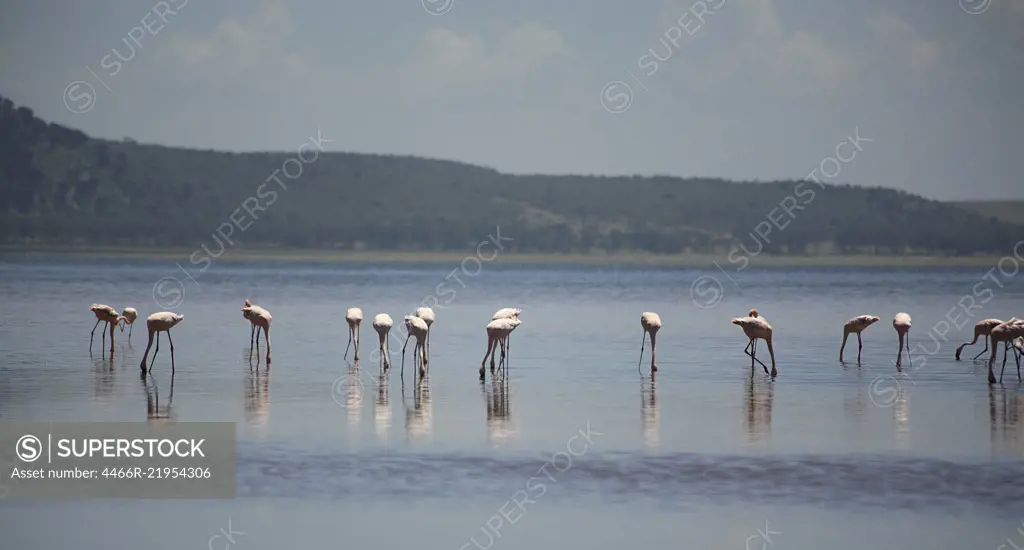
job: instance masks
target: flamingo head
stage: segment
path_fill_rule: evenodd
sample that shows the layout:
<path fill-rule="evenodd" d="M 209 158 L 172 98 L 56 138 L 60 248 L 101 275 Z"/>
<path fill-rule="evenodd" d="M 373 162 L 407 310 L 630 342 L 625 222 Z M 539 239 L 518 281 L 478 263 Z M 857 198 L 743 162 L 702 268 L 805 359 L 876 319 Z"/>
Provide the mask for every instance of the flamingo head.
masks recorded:
<path fill-rule="evenodd" d="M 743 319 L 741 318 L 733 318 L 731 322 L 735 325 L 740 326 L 744 325 L 743 324 Z"/>
<path fill-rule="evenodd" d="M 127 319 L 124 315 L 120 315 L 115 322 L 119 327 L 120 331 L 123 332 L 125 324 L 129 321 Z"/>

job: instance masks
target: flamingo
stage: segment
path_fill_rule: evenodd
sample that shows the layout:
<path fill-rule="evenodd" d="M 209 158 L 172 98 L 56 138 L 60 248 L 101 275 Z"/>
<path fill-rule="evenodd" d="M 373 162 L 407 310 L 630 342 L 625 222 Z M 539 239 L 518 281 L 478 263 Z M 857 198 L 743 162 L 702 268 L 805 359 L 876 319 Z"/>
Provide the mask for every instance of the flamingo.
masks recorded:
<path fill-rule="evenodd" d="M 420 307 L 415 310 L 414 315 L 415 316 L 423 319 L 427 326 L 426 343 L 426 354 L 429 358 L 430 329 L 435 319 L 435 313 L 430 307 Z"/>
<path fill-rule="evenodd" d="M 1000 319 L 990 318 L 977 322 L 974 328 L 974 336 L 972 341 L 960 345 L 957 349 L 955 355 L 955 359 L 959 362 L 963 348 L 969 345 L 973 345 L 977 340 L 979 336 L 984 337 L 985 343 L 985 349 L 972 359 L 975 360 L 982 356 L 989 349 L 989 336 L 993 328 L 1003 323 Z"/>
<path fill-rule="evenodd" d="M 643 331 L 640 363 L 638 363 L 638 371 L 640 368 L 644 347 L 647 335 L 649 334 L 652 343 L 651 366 L 651 372 L 653 373 L 658 371 L 655 361 L 656 347 L 656 335 L 662 324 L 658 314 L 651 312 L 643 312 L 640 320 Z"/>
<path fill-rule="evenodd" d="M 904 348 L 904 342 L 906 339 L 906 346 L 908 358 L 912 362 L 912 357 L 910 351 L 909 339 L 908 334 L 911 327 L 911 318 L 908 313 L 900 312 L 893 318 L 893 328 L 897 331 L 899 338 L 899 349 L 896 364 L 897 368 L 901 366 L 902 353 Z"/>
<path fill-rule="evenodd" d="M 767 374 L 769 372 L 766 365 L 756 358 L 756 339 L 762 339 L 766 341 L 772 362 L 771 376 L 774 377 L 778 374 L 774 355 L 772 338 L 773 330 L 770 324 L 762 317 L 760 317 L 756 309 L 751 309 L 747 317 L 731 319 L 733 324 L 740 326 L 749 340 L 748 344 L 744 351 L 752 358 L 751 366 L 754 367 L 754 362 L 756 361 L 761 364 Z"/>
<path fill-rule="evenodd" d="M 863 315 L 853 318 L 847 321 L 844 326 L 844 333 L 842 345 L 840 351 L 839 361 L 843 362 L 843 353 L 849 334 L 854 333 L 858 336 L 858 364 L 861 359 L 862 344 L 861 333 L 873 324 L 879 321 L 879 317 L 867 315 Z"/>
<path fill-rule="evenodd" d="M 255 342 L 255 346 L 258 351 L 259 335 L 259 329 L 262 329 L 264 334 L 267 345 L 267 351 L 266 360 L 268 367 L 271 362 L 271 343 L 269 337 L 269 331 L 272 320 L 272 316 L 269 311 L 257 305 L 252 304 L 249 299 L 246 299 L 245 304 L 241 309 L 244 317 L 248 319 L 251 323 L 256 337 Z M 253 351 L 251 346 L 250 351 L 250 359 Z"/>
<path fill-rule="evenodd" d="M 359 327 L 363 318 L 362 309 L 353 307 L 347 310 L 346 319 L 349 329 L 349 342 L 346 348 L 344 358 L 347 358 L 348 350 L 354 339 L 355 345 L 355 352 L 354 359 L 359 360 L 359 334 L 358 336 Z"/>
<path fill-rule="evenodd" d="M 492 317 L 492 320 L 505 319 L 518 319 L 522 311 L 520 308 L 503 308 L 496 311 Z M 510 355 L 510 333 L 505 340 L 505 349 Z"/>
<path fill-rule="evenodd" d="M 521 320 L 517 318 L 506 319 L 507 323 L 502 328 L 499 335 L 498 342 L 500 348 L 501 354 L 499 361 L 499 367 L 503 364 L 506 371 L 508 367 L 508 353 L 510 337 L 511 333 L 521 324 Z"/>
<path fill-rule="evenodd" d="M 387 348 L 387 340 L 389 332 L 393 325 L 393 320 L 387 313 L 382 313 L 375 316 L 372 326 L 379 336 L 379 347 L 384 369 L 390 369 L 390 360 L 389 351 Z"/>
<path fill-rule="evenodd" d="M 129 325 L 129 345 L 134 323 L 138 316 L 136 309 L 131 307 L 125 307 L 122 312 L 122 315 L 120 319 L 120 330 L 123 334 L 123 328 L 125 324 Z"/>
<path fill-rule="evenodd" d="M 404 318 L 405 324 L 409 335 L 416 338 L 416 342 L 414 350 L 414 363 L 418 359 L 420 363 L 420 377 L 424 376 L 426 371 L 427 358 L 425 350 L 425 341 L 428 330 L 428 326 L 422 318 L 410 315 Z M 404 346 L 403 348 L 403 358 L 402 362 L 401 375 L 404 380 Z"/>
<path fill-rule="evenodd" d="M 1004 343 L 1004 357 L 999 382 L 1001 382 L 1007 359 L 1011 347 L 1015 350 L 1013 351 L 1017 364 L 1018 381 L 1021 381 L 1020 366 L 1020 358 L 1017 354 L 1020 349 L 1016 341 L 1020 338 L 1024 338 L 1024 321 L 1014 318 L 995 327 L 991 330 L 990 336 L 992 347 L 990 358 L 988 365 L 988 380 L 991 385 L 997 382 L 993 374 L 992 369 L 998 350 L 996 344 L 1001 342 Z"/>
<path fill-rule="evenodd" d="M 148 339 L 148 343 L 140 365 L 141 369 L 148 372 L 151 368 L 159 349 L 159 332 L 166 332 L 170 343 L 171 351 L 172 377 L 174 370 L 174 352 L 173 341 L 170 334 L 170 329 L 175 326 L 183 320 L 184 316 L 180 314 L 165 311 L 152 314 L 147 319 Z M 157 346 L 153 354 L 153 359 L 148 370 L 146 366 L 146 360 L 154 339 L 154 333 L 157 337 Z"/>
<path fill-rule="evenodd" d="M 497 346 L 502 348 L 502 356 L 501 361 L 505 360 L 505 351 L 504 342 L 515 328 L 521 324 L 520 320 L 516 318 L 502 318 L 493 320 L 486 326 L 486 330 L 488 337 L 488 348 L 482 361 L 479 372 L 482 380 L 485 375 L 485 365 L 488 355 L 491 359 L 491 369 L 493 373 L 495 367 L 494 352 Z"/>
<path fill-rule="evenodd" d="M 94 335 L 95 331 L 100 322 L 105 322 L 109 326 L 110 340 L 111 338 L 110 349 L 111 356 L 114 352 L 114 326 L 119 323 L 120 315 L 115 309 L 110 306 L 94 303 L 89 309 L 93 312 L 97 320 L 90 335 L 90 352 L 91 354 Z M 103 335 L 103 345 L 105 345 L 106 335 L 106 326 Z"/>

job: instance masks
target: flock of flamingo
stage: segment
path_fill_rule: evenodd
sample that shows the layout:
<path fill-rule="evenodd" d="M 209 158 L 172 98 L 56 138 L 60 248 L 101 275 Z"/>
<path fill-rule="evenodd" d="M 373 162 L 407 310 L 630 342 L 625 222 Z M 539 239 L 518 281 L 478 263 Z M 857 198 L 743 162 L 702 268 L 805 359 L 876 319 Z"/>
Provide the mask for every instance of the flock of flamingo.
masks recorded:
<path fill-rule="evenodd" d="M 1007 321 L 991 318 L 976 322 L 973 340 L 956 348 L 955 357 L 958 361 L 965 346 L 976 344 L 979 337 L 984 337 L 985 349 L 975 356 L 974 361 L 991 348 L 988 364 L 988 380 L 991 385 L 997 382 L 992 370 L 997 354 L 997 343 L 1004 343 L 1004 354 L 999 380 L 1001 384 L 1008 356 L 1012 349 L 1016 361 L 1018 381 L 1021 381 L 1020 362 L 1024 349 L 1024 320 L 1013 317 Z M 481 380 L 486 376 L 485 366 L 489 356 L 492 375 L 495 371 L 495 352 L 500 350 L 499 369 L 507 369 L 510 335 L 520 324 L 520 308 L 502 308 L 496 312 L 485 328 L 488 340 L 487 348 L 479 369 Z M 415 338 L 414 368 L 418 365 L 421 378 L 427 372 L 429 352 L 430 329 L 435 319 L 434 311 L 428 307 L 420 307 L 404 318 L 407 335 L 402 351 L 402 373 L 403 377 L 405 351 L 410 338 Z M 752 370 L 758 362 L 768 375 L 768 366 L 756 357 L 757 340 L 765 340 L 772 363 L 770 374 L 773 378 L 778 375 L 772 339 L 773 327 L 753 308 L 746 317 L 732 318 L 732 323 L 740 327 L 749 341 L 743 352 L 750 357 Z M 174 368 L 174 347 L 169 330 L 185 319 L 183 315 L 165 311 L 147 316 L 148 343 L 139 367 L 145 372 L 150 370 L 158 352 L 160 332 L 165 332 L 170 343 L 172 372 Z M 110 335 L 110 354 L 114 353 L 114 328 L 129 326 L 129 344 L 132 327 L 138 316 L 136 309 L 127 306 L 122 313 L 107 305 L 93 304 L 90 308 L 97 320 L 90 336 L 90 352 L 96 329 L 102 321 L 107 324 L 103 333 L 103 345 L 108 331 Z M 247 299 L 241 309 L 243 318 L 251 323 L 250 358 L 254 348 L 258 354 L 261 330 L 266 340 L 266 360 L 268 367 L 271 361 L 270 327 L 272 320 L 270 312 Z M 651 342 L 651 373 L 656 372 L 656 336 L 662 325 L 659 315 L 653 312 L 643 312 L 640 320 L 643 331 L 639 369 L 643 362 L 643 353 L 648 335 Z M 850 334 L 856 334 L 858 341 L 858 362 L 860 362 L 863 343 L 861 333 L 881 319 L 877 316 L 861 315 L 848 320 L 844 325 L 843 337 L 838 360 L 843 361 L 845 347 Z M 378 335 L 381 366 L 384 370 L 390 369 L 390 352 L 387 343 L 393 320 L 387 313 L 375 315 L 372 325 Z M 912 363 L 909 341 L 911 316 L 901 311 L 892 320 L 899 339 L 896 367 L 900 369 L 904 347 Z M 359 360 L 359 328 L 364 317 L 361 309 L 354 306 L 345 313 L 350 335 L 344 356 L 354 344 L 355 360 Z M 154 341 L 156 335 L 156 347 L 148 369 L 146 361 Z"/>

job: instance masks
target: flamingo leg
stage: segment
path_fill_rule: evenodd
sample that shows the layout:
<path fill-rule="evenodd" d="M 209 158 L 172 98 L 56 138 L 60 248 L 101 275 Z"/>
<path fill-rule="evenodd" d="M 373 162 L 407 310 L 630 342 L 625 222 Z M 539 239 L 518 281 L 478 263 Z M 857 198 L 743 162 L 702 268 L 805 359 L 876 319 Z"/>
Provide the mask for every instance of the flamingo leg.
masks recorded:
<path fill-rule="evenodd" d="M 174 351 L 173 340 L 172 340 L 169 328 L 167 331 L 170 348 L 171 359 L 172 367 L 172 378 L 175 371 Z"/>
<path fill-rule="evenodd" d="M 349 338 L 343 358 L 343 359 L 347 359 L 347 354 L 352 343 L 353 339 L 354 330 L 352 325 L 350 323 L 349 326 Z"/>
<path fill-rule="evenodd" d="M 862 340 L 861 333 L 857 332 L 858 342 L 858 363 L 860 363 L 861 359 L 861 354 L 863 345 L 862 344 Z"/>
<path fill-rule="evenodd" d="M 153 331 L 149 331 L 148 336 L 148 343 L 140 364 L 140 368 L 144 373 L 147 372 L 147 367 L 146 362 L 148 355 L 153 343 L 154 337 Z"/>
<path fill-rule="evenodd" d="M 651 370 L 652 374 L 658 370 L 656 364 L 656 339 L 657 329 L 651 332 L 650 337 L 652 343 L 651 364 Z"/>
<path fill-rule="evenodd" d="M 152 366 L 155 362 L 155 359 L 157 355 L 159 350 L 160 337 L 160 333 L 158 330 L 156 333 L 156 344 L 153 355 L 150 365 L 150 371 L 152 367 Z"/>
<path fill-rule="evenodd" d="M 993 342 L 990 357 L 988 363 L 988 378 L 989 384 L 994 384 L 996 381 L 992 369 L 996 356 L 997 352 L 997 348 L 994 341 Z"/>
<path fill-rule="evenodd" d="M 1008 354 L 1010 353 L 1010 349 L 1011 343 L 1007 342 L 1004 348 L 1004 354 L 1001 371 L 999 379 L 999 383 L 1002 384 L 1003 372 L 1004 372 Z"/>
<path fill-rule="evenodd" d="M 106 343 L 106 327 L 107 329 L 106 325 L 105 328 L 101 331 L 102 335 L 102 345 L 105 349 Z"/>
<path fill-rule="evenodd" d="M 259 349 L 260 335 L 260 331 L 256 329 L 256 345 L 255 349 L 257 358 L 257 363 L 258 365 Z"/>
<path fill-rule="evenodd" d="M 90 336 L 90 347 L 89 349 L 91 353 L 92 349 L 92 348 L 95 330 L 101 321 L 100 319 L 97 319 L 96 323 L 95 323 Z"/>
<path fill-rule="evenodd" d="M 408 333 L 402 349 L 402 360 L 401 369 L 402 375 L 404 378 L 404 359 L 408 342 L 411 336 L 411 333 Z M 485 358 L 486 360 L 486 355 Z"/>
<path fill-rule="evenodd" d="M 842 362 L 843 360 L 845 346 L 849 335 L 849 331 L 844 331 L 843 341 L 842 342 L 839 357 L 839 361 Z"/>
<path fill-rule="evenodd" d="M 112 359 L 114 352 L 114 336 L 115 332 L 114 331 L 116 323 L 109 323 L 109 330 L 111 342 L 110 347 L 110 354 Z"/>
<path fill-rule="evenodd" d="M 643 331 L 642 340 L 641 352 L 640 359 L 638 363 L 638 372 L 642 373 L 641 369 L 643 357 L 643 354 L 647 333 L 646 327 Z"/>
<path fill-rule="evenodd" d="M 354 339 L 354 360 L 358 361 L 359 357 L 359 334 L 360 324 L 355 325 L 354 334 L 355 334 Z"/>
<path fill-rule="evenodd" d="M 129 326 L 130 326 L 129 335 L 129 345 L 131 342 L 131 337 L 133 329 L 134 323 L 133 321 Z"/>
<path fill-rule="evenodd" d="M 907 347 L 907 352 L 908 358 L 911 364 L 912 367 L 913 365 L 913 361 L 911 353 L 911 346 L 909 342 L 909 332 L 906 337 Z"/>

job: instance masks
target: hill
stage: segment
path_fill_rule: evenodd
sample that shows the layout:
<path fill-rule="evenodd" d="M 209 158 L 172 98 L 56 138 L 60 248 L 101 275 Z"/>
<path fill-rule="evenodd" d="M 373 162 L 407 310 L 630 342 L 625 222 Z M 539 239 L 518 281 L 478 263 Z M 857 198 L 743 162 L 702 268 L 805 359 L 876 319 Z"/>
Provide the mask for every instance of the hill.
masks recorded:
<path fill-rule="evenodd" d="M 706 178 L 510 175 L 463 163 L 399 156 L 323 152 L 308 164 L 298 164 L 295 152 L 233 153 L 94 139 L 81 132 L 38 119 L 31 110 L 0 97 L 0 193 L 0 243 L 11 245 L 71 245 L 196 248 L 204 244 L 215 251 L 226 238 L 243 247 L 395 251 L 465 251 L 501 226 L 514 252 L 580 252 L 726 253 L 739 244 L 749 250 L 791 254 L 842 253 L 963 255 L 1006 251 L 1024 227 L 951 205 L 894 190 L 796 181 L 740 182 Z M 301 165 L 302 175 L 292 180 L 280 176 L 282 167 L 294 174 Z M 311 160 L 315 148 L 302 153 Z"/>
<path fill-rule="evenodd" d="M 964 201 L 951 203 L 958 207 L 981 215 L 987 218 L 995 218 L 1002 221 L 1013 224 L 1020 224 L 1024 225 L 1024 201 L 1002 200 L 1004 201 Z"/>

